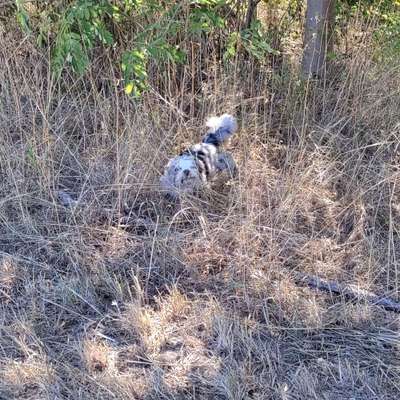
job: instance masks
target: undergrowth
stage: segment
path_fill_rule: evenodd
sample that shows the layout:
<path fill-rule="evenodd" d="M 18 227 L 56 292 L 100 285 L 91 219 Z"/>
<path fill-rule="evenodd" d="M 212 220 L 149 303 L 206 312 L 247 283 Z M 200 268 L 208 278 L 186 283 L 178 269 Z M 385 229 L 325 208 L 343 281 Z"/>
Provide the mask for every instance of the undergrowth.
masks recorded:
<path fill-rule="evenodd" d="M 283 56 L 264 66 L 250 60 L 233 61 L 228 73 L 219 63 L 206 60 L 200 82 L 194 64 L 183 65 L 178 82 L 172 72 L 151 75 L 152 89 L 135 102 L 114 85 L 120 74 L 111 55 L 99 55 L 81 78 L 65 73 L 57 80 L 51 75 L 51 57 L 17 31 L 3 32 L 0 46 L 0 398 L 9 399 L 351 399 L 397 399 L 399 395 L 399 317 L 376 306 L 296 286 L 295 275 L 300 272 L 345 284 L 352 284 L 399 301 L 400 234 L 399 141 L 400 129 L 399 70 L 396 64 L 379 64 L 369 46 L 371 36 L 364 32 L 363 45 L 352 47 L 351 56 L 335 61 L 328 77 L 320 82 L 298 80 L 294 58 Z M 238 178 L 199 196 L 171 204 L 159 193 L 158 180 L 167 159 L 202 136 L 205 117 L 229 111 L 238 117 L 240 128 L 230 147 L 239 166 Z M 73 207 L 64 207 L 56 196 L 61 189 L 77 201 Z"/>

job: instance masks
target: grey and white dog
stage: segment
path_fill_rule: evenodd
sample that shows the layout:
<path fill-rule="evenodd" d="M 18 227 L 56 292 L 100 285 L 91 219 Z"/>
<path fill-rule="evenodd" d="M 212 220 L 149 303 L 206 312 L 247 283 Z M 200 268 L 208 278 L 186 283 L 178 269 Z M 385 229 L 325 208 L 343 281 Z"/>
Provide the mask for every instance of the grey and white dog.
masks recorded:
<path fill-rule="evenodd" d="M 236 165 L 232 157 L 229 153 L 222 151 L 220 148 L 223 143 L 228 140 L 237 129 L 236 119 L 232 115 L 224 114 L 222 116 L 209 118 L 206 124 L 208 131 L 201 143 L 196 144 L 191 147 L 169 161 L 163 174 L 160 180 L 162 189 L 171 197 L 175 198 L 182 194 L 192 194 L 202 187 L 207 186 L 216 176 L 219 172 L 226 171 L 232 176 L 236 174 Z"/>

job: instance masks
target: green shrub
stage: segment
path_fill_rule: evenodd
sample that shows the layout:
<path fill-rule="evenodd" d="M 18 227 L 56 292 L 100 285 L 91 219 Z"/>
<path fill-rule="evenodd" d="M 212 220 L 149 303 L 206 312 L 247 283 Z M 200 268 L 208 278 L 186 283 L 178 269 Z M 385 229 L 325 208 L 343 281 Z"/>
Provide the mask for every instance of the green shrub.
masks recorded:
<path fill-rule="evenodd" d="M 91 50 L 96 46 L 129 48 L 123 52 L 120 62 L 125 90 L 128 95 L 139 96 L 148 88 L 148 67 L 151 60 L 156 61 L 161 68 L 168 63 L 182 64 L 187 61 L 187 49 L 192 41 L 218 40 L 220 46 L 224 49 L 225 59 L 232 57 L 238 49 L 239 41 L 241 51 L 245 51 L 253 58 L 261 61 L 267 54 L 273 52 L 259 21 L 255 21 L 249 29 L 240 30 L 241 23 L 233 24 L 227 23 L 227 12 L 237 3 L 227 0 L 188 0 L 180 2 L 171 1 L 111 0 L 72 0 L 56 3 L 45 1 L 39 4 L 35 12 L 28 12 L 23 0 L 16 0 L 15 15 L 23 31 L 34 35 L 39 46 L 50 46 L 52 58 L 52 71 L 56 77 L 60 77 L 64 69 L 70 67 L 76 74 L 83 74 L 90 63 Z M 123 33 L 124 43 L 113 34 L 114 30 Z"/>

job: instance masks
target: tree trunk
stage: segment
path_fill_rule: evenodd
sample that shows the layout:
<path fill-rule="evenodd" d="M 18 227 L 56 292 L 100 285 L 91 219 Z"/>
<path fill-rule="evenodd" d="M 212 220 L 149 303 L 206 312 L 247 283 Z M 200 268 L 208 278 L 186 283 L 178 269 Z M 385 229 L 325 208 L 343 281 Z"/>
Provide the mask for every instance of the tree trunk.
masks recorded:
<path fill-rule="evenodd" d="M 257 18 L 257 6 L 260 2 L 262 0 L 249 0 L 248 3 L 246 15 L 244 23 L 242 28 L 244 29 L 248 29 L 251 27 L 251 23 Z"/>
<path fill-rule="evenodd" d="M 302 75 L 307 78 L 312 77 L 320 77 L 325 70 L 326 64 L 326 54 L 333 49 L 333 34 L 335 10 L 335 0 L 307 0 L 307 7 L 305 23 L 304 44 L 304 48 L 302 64 Z"/>

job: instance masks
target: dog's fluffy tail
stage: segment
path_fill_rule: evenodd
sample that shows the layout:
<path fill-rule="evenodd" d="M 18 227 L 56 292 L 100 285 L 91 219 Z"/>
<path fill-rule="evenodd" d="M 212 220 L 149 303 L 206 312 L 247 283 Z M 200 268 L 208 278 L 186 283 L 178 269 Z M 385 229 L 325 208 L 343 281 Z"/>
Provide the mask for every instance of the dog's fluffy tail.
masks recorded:
<path fill-rule="evenodd" d="M 237 123 L 235 118 L 231 115 L 227 114 L 224 114 L 218 117 L 212 117 L 208 119 L 206 124 L 209 129 L 208 134 L 203 138 L 203 143 L 214 144 L 212 145 L 218 146 L 228 139 L 237 129 Z"/>

